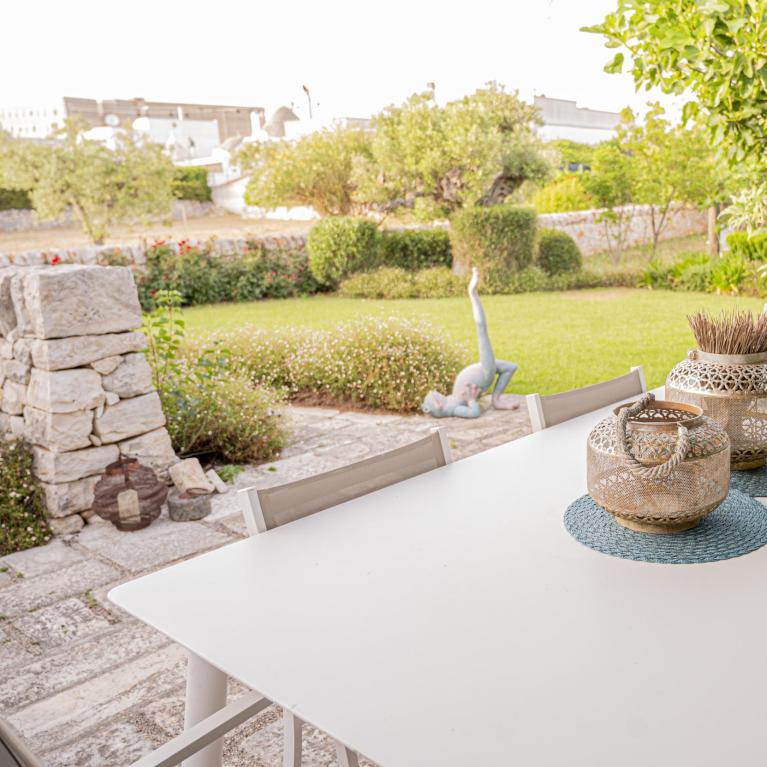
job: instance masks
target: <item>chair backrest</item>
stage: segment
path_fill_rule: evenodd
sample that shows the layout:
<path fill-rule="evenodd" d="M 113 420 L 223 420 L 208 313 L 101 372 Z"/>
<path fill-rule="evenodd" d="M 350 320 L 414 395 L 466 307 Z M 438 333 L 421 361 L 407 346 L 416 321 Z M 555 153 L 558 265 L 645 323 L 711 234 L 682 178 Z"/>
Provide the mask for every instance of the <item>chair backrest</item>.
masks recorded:
<path fill-rule="evenodd" d="M 0 719 L 0 767 L 42 767 L 42 764 L 28 748 L 24 742 L 20 739 L 10 727 L 6 721 Z"/>
<path fill-rule="evenodd" d="M 611 404 L 643 394 L 647 391 L 645 380 L 641 366 L 631 368 L 630 372 L 620 377 L 581 388 L 551 395 L 530 394 L 526 397 L 533 433 Z"/>
<path fill-rule="evenodd" d="M 426 437 L 382 454 L 333 470 L 279 486 L 264 489 L 250 488 L 239 491 L 243 513 L 248 531 L 252 535 L 269 530 L 445 465 L 452 462 L 445 432 L 437 428 Z"/>

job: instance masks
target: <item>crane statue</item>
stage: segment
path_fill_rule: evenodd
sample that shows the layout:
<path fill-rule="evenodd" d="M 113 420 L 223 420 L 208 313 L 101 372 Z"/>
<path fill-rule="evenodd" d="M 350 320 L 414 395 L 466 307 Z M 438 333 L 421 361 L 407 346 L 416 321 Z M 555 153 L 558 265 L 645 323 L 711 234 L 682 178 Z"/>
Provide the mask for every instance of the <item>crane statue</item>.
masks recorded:
<path fill-rule="evenodd" d="M 473 268 L 468 291 L 478 336 L 480 361 L 464 368 L 455 379 L 452 394 L 447 396 L 431 390 L 426 396 L 422 404 L 422 411 L 438 418 L 452 416 L 466 418 L 476 418 L 482 413 L 477 399 L 494 383 L 491 399 L 492 406 L 497 409 L 518 409 L 518 403 L 508 405 L 502 403 L 501 396 L 518 367 L 515 363 L 496 359 L 489 339 L 485 314 L 478 295 L 479 273 L 477 269 Z"/>

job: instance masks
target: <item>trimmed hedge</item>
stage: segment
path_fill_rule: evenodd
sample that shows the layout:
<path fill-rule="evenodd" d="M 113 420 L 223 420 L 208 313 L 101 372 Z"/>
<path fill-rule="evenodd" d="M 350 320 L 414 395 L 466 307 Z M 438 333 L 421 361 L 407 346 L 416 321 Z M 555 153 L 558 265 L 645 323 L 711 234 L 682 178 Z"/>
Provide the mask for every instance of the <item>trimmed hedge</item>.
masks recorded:
<path fill-rule="evenodd" d="M 451 266 L 452 257 L 449 232 L 445 229 L 413 229 L 398 231 L 383 231 L 380 236 L 377 264 L 386 267 L 397 267 L 410 270 L 418 270 L 441 266 Z"/>
<path fill-rule="evenodd" d="M 0 211 L 21 209 L 22 210 L 29 210 L 33 208 L 28 192 L 23 190 L 0 188 Z"/>
<path fill-rule="evenodd" d="M 190 200 L 203 202 L 212 200 L 212 194 L 211 189 L 208 183 L 208 171 L 203 167 L 176 167 L 172 184 L 173 195 L 176 199 L 183 200 Z"/>
<path fill-rule="evenodd" d="M 730 233 L 727 237 L 727 243 L 731 254 L 742 257 L 751 261 L 767 261 L 767 232 L 757 232 L 750 236 L 745 232 L 737 231 Z"/>
<path fill-rule="evenodd" d="M 539 238 L 537 263 L 547 274 L 552 275 L 576 271 L 582 268 L 583 261 L 581 253 L 575 241 L 569 234 L 553 229 L 546 229 L 541 231 Z"/>
<path fill-rule="evenodd" d="M 530 266 L 533 261 L 536 229 L 536 214 L 534 210 L 514 207 L 507 205 L 467 208 L 457 213 L 451 221 L 450 236 L 454 264 L 462 273 L 474 266 L 478 267 L 485 277 L 495 273 L 514 272 Z"/>
<path fill-rule="evenodd" d="M 375 224 L 364 219 L 345 217 L 326 217 L 313 226 L 308 234 L 307 245 L 311 273 L 320 284 L 333 288 L 345 277 L 353 273 L 366 270 L 374 265 L 377 257 L 378 241 L 378 232 Z"/>

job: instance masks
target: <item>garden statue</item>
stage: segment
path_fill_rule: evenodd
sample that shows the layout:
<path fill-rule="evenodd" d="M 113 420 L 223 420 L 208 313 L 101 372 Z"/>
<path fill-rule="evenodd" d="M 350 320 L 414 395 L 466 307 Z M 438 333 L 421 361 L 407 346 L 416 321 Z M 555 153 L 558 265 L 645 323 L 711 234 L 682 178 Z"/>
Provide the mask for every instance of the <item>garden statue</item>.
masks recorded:
<path fill-rule="evenodd" d="M 422 404 L 422 410 L 437 418 L 452 416 L 467 418 L 475 418 L 482 414 L 477 399 L 495 382 L 491 398 L 492 406 L 497 409 L 518 409 L 518 404 L 505 405 L 501 403 L 501 395 L 518 367 L 516 364 L 495 358 L 488 334 L 485 314 L 478 295 L 479 271 L 473 267 L 468 291 L 478 334 L 480 361 L 463 369 L 456 378 L 451 395 L 446 396 L 434 391 L 429 391 Z"/>

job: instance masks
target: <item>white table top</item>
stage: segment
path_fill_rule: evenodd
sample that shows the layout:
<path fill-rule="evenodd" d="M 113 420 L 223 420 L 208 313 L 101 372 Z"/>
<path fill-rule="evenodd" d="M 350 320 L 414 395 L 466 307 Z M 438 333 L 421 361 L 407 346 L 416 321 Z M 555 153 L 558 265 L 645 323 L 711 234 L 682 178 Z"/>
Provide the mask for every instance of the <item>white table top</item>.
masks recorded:
<path fill-rule="evenodd" d="M 646 564 L 603 556 L 573 541 L 561 524 L 566 505 L 585 492 L 585 437 L 606 408 L 258 536 L 222 548 L 117 587 L 109 595 L 114 602 L 215 665 L 385 767 L 494 767 L 498 765 L 592 767 L 688 767 L 755 765 L 765 761 L 764 700 L 767 665 L 767 547 L 734 560 L 691 566 Z"/>

